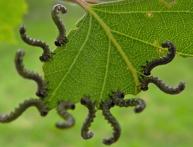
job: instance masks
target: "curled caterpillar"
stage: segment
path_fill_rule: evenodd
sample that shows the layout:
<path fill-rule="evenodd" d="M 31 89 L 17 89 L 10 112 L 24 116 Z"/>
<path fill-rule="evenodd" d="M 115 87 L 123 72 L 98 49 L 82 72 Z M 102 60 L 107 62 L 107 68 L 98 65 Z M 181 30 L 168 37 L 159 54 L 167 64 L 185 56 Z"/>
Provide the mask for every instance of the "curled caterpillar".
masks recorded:
<path fill-rule="evenodd" d="M 57 46 L 61 46 L 68 42 L 68 40 L 66 36 L 66 31 L 64 26 L 58 15 L 59 13 L 60 12 L 64 14 L 68 11 L 67 10 L 63 5 L 59 4 L 58 4 L 54 6 L 51 14 L 52 16 L 52 18 L 58 29 L 59 33 L 59 34 L 55 42 L 56 47 Z"/>
<path fill-rule="evenodd" d="M 32 46 L 34 46 L 39 47 L 43 49 L 43 53 L 41 57 L 40 55 L 40 59 L 43 63 L 44 62 L 48 61 L 51 57 L 52 54 L 48 45 L 44 42 L 43 41 L 30 38 L 26 33 L 26 30 L 24 26 L 21 26 L 20 29 L 20 35 L 23 41 L 28 44 Z"/>
<path fill-rule="evenodd" d="M 67 102 L 60 102 L 57 108 L 57 111 L 60 116 L 66 121 L 64 122 L 58 122 L 56 123 L 56 127 L 62 129 L 70 128 L 70 127 L 74 126 L 75 122 L 75 120 L 71 114 L 66 111 L 69 109 L 75 109 L 75 105 L 71 103 Z"/>
<path fill-rule="evenodd" d="M 89 131 L 89 126 L 90 128 L 92 121 L 93 123 L 95 116 L 96 118 L 95 112 L 96 114 L 95 105 L 96 104 L 92 103 L 92 101 L 87 97 L 85 97 L 81 99 L 81 104 L 87 107 L 89 111 L 88 115 L 84 123 L 83 124 L 81 131 L 81 135 L 84 139 L 88 139 L 92 138 L 94 134 L 93 133 Z"/>
<path fill-rule="evenodd" d="M 32 80 L 36 82 L 38 87 L 37 90 L 36 95 L 40 97 L 41 98 L 42 98 L 46 97 L 47 93 L 46 83 L 40 75 L 31 71 L 29 71 L 26 69 L 25 68 L 23 64 L 23 58 L 25 54 L 26 53 L 22 50 L 18 50 L 15 57 L 15 64 L 17 71 L 19 74 L 21 76 L 26 79 L 28 79 Z"/>
<path fill-rule="evenodd" d="M 176 52 L 176 48 L 173 43 L 169 42 L 171 41 L 166 41 L 166 42 L 162 44 L 163 49 L 164 48 L 168 48 L 168 52 L 166 56 L 162 57 L 163 58 L 156 59 L 146 64 L 148 65 L 144 66 L 143 74 L 146 75 L 150 75 L 152 70 L 157 66 L 166 64 L 170 62 L 174 59 Z"/>
<path fill-rule="evenodd" d="M 41 116 L 46 116 L 48 112 L 48 109 L 47 108 L 41 100 L 35 99 L 28 99 L 30 100 L 25 100 L 24 102 L 20 104 L 18 108 L 14 108 L 16 109 L 14 111 L 9 113 L 10 114 L 1 114 L 0 117 L 0 121 L 1 123 L 5 123 L 10 122 L 15 120 L 28 108 L 33 106 L 37 108 L 37 109 L 40 113 Z"/>
<path fill-rule="evenodd" d="M 181 92 L 185 89 L 185 83 L 181 82 L 179 83 L 177 87 L 172 87 L 168 86 L 161 80 L 156 77 L 151 76 L 149 77 L 144 77 L 144 78 L 141 83 L 141 90 L 145 91 L 149 89 L 148 88 L 149 83 L 153 83 L 154 84 L 161 90 L 166 93 L 171 94 L 177 94 Z"/>
<path fill-rule="evenodd" d="M 104 144 L 109 145 L 110 145 L 115 142 L 119 139 L 121 133 L 121 129 L 119 124 L 115 117 L 112 115 L 110 111 L 111 107 L 113 107 L 112 102 L 112 100 L 110 99 L 108 100 L 103 103 L 101 103 L 101 104 L 100 108 L 101 107 L 104 118 L 110 123 L 113 129 L 113 133 L 112 137 L 104 139 L 103 142 Z"/>

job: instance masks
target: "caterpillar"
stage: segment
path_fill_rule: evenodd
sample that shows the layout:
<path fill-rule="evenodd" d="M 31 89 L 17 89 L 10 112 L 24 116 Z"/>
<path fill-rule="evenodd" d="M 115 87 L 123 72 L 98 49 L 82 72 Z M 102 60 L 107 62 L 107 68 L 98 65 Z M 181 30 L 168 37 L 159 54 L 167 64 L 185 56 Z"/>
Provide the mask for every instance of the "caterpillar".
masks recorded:
<path fill-rule="evenodd" d="M 20 104 L 18 108 L 14 108 L 16 109 L 14 111 L 9 113 L 10 114 L 4 114 L 0 115 L 0 122 L 3 123 L 7 123 L 17 119 L 26 109 L 33 106 L 37 108 L 37 109 L 40 113 L 41 116 L 46 116 L 48 112 L 48 110 L 46 106 L 44 105 L 43 101 L 36 99 L 28 99 L 30 100 L 25 100 L 24 102 Z"/>
<path fill-rule="evenodd" d="M 113 96 L 112 94 L 111 98 L 114 104 L 120 107 L 124 107 L 135 106 L 134 112 L 137 113 L 141 112 L 145 109 L 146 105 L 145 101 L 139 98 L 134 98 L 125 100 L 123 99 L 124 97 L 124 93 L 120 91 L 116 91 L 118 92 L 113 92 Z"/>
<path fill-rule="evenodd" d="M 82 128 L 81 129 L 81 135 L 84 139 L 88 139 L 92 138 L 94 134 L 93 133 L 89 131 L 89 126 L 90 128 L 92 121 L 93 123 L 94 119 L 96 116 L 95 104 L 93 103 L 92 102 L 89 98 L 90 97 L 85 97 L 81 99 L 81 104 L 85 106 L 86 106 L 89 111 L 88 115 L 84 123 L 83 124 Z"/>
<path fill-rule="evenodd" d="M 62 129 L 70 128 L 70 127 L 74 126 L 75 122 L 75 120 L 71 114 L 66 111 L 69 109 L 75 109 L 75 105 L 71 103 L 67 102 L 63 102 L 65 101 L 61 102 L 60 102 L 57 107 L 57 112 L 59 115 L 60 116 L 65 120 L 67 121 L 63 122 L 58 122 L 56 123 L 56 127 Z"/>
<path fill-rule="evenodd" d="M 115 98 L 117 99 L 113 99 L 114 104 L 118 106 L 123 107 L 135 106 L 134 112 L 137 113 L 141 112 L 145 109 L 146 105 L 144 101 L 145 100 L 143 100 L 139 98 L 128 99 L 126 100 Z"/>
<path fill-rule="evenodd" d="M 148 88 L 149 83 L 153 83 L 154 84 L 161 90 L 166 93 L 171 94 L 177 94 L 181 92 L 185 89 L 185 84 L 184 82 L 180 82 L 176 87 L 171 87 L 167 85 L 161 80 L 156 77 L 151 76 L 149 77 L 144 77 L 144 78 L 141 83 L 141 90 L 145 91 L 149 89 Z"/>
<path fill-rule="evenodd" d="M 17 71 L 20 76 L 26 79 L 28 79 L 32 80 L 36 82 L 38 88 L 37 89 L 36 95 L 40 97 L 41 98 L 42 98 L 46 97 L 47 93 L 46 83 L 43 79 L 39 74 L 33 72 L 26 69 L 25 68 L 23 64 L 23 58 L 25 54 L 26 53 L 22 50 L 18 50 L 15 57 L 15 66 Z"/>
<path fill-rule="evenodd" d="M 54 6 L 51 14 L 52 16 L 52 18 L 54 22 L 58 29 L 59 33 L 59 34 L 55 42 L 55 45 L 60 47 L 61 46 L 68 42 L 68 40 L 66 36 L 66 31 L 64 26 L 58 15 L 59 13 L 60 12 L 64 14 L 68 11 L 67 10 L 63 5 L 59 4 L 58 4 Z"/>
<path fill-rule="evenodd" d="M 150 76 L 151 72 L 153 69 L 154 68 L 157 66 L 166 64 L 170 62 L 174 59 L 176 52 L 176 48 L 173 43 L 169 42 L 171 41 L 166 41 L 166 42 L 162 44 L 163 49 L 164 48 L 168 48 L 168 54 L 167 52 L 166 56 L 162 57 L 163 58 L 156 59 L 148 63 L 147 64 L 147 65 L 143 67 L 143 74 L 148 76 L 149 74 Z"/>
<path fill-rule="evenodd" d="M 104 144 L 109 145 L 110 145 L 115 142 L 119 139 L 121 133 L 121 129 L 119 124 L 115 117 L 111 114 L 110 110 L 113 106 L 112 104 L 112 100 L 110 99 L 108 100 L 103 103 L 101 103 L 100 107 L 101 107 L 104 118 L 110 123 L 113 129 L 113 133 L 112 137 L 104 139 L 103 142 Z"/>
<path fill-rule="evenodd" d="M 48 45 L 44 42 L 43 41 L 30 38 L 26 33 L 26 28 L 23 26 L 21 26 L 19 32 L 20 32 L 20 36 L 23 41 L 27 44 L 33 46 L 39 47 L 43 49 L 43 54 L 39 57 L 40 61 L 45 62 L 49 60 L 51 58 L 52 54 L 50 49 Z"/>

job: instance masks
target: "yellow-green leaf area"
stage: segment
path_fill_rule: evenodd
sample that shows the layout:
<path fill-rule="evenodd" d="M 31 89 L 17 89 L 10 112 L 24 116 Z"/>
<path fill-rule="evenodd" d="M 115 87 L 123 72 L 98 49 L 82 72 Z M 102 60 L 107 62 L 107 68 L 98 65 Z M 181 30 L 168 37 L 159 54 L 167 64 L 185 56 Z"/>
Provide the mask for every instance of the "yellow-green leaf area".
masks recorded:
<path fill-rule="evenodd" d="M 189 56 L 193 56 L 193 48 L 192 44 L 193 36 L 193 10 L 193 0 L 184 1 L 176 0 L 175 3 L 173 1 L 153 0 L 123 0 L 125 1 L 103 3 L 96 5 L 87 5 L 86 7 L 87 13 L 80 21 L 77 25 L 77 29 L 70 32 L 68 36 L 69 41 L 64 47 L 55 49 L 53 58 L 47 63 L 45 63 L 44 68 L 45 78 L 48 82 L 49 93 L 46 101 L 51 108 L 55 107 L 58 101 L 64 100 L 76 103 L 84 96 L 90 96 L 92 100 L 98 103 L 108 98 L 109 94 L 113 91 L 117 90 L 121 90 L 127 94 L 137 95 L 140 91 L 140 84 L 139 80 L 142 68 L 140 66 L 145 65 L 146 61 L 150 61 L 161 56 L 166 50 L 161 48 L 160 45 L 167 40 L 171 41 L 177 46 L 177 55 Z"/>

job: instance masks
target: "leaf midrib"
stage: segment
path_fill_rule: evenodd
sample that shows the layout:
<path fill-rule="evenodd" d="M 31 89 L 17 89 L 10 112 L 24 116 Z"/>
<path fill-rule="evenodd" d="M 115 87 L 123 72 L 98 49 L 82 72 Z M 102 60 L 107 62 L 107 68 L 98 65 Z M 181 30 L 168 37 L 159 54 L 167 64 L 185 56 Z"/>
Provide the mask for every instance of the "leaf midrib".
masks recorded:
<path fill-rule="evenodd" d="M 92 7 L 87 7 L 87 10 L 92 17 L 94 17 L 99 24 L 103 29 L 109 39 L 117 50 L 121 56 L 125 63 L 128 67 L 127 69 L 128 69 L 132 76 L 134 80 L 135 86 L 134 94 L 137 94 L 138 92 L 138 85 L 140 84 L 137 74 L 136 67 L 135 69 L 128 57 L 124 51 L 121 46 L 114 37 L 111 31 L 111 30 L 103 20 L 92 10 Z"/>

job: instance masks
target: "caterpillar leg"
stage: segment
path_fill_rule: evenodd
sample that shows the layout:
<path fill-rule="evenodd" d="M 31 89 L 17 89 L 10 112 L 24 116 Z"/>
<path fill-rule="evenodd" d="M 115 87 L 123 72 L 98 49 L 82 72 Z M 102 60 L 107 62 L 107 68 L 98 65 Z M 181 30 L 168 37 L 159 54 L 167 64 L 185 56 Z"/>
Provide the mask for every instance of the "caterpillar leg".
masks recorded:
<path fill-rule="evenodd" d="M 176 48 L 172 42 L 168 41 L 166 41 L 166 42 L 162 44 L 163 49 L 164 48 L 168 48 L 168 54 L 167 52 L 166 56 L 162 57 L 163 58 L 156 59 L 150 62 L 149 63 L 148 61 L 146 66 L 143 66 L 143 74 L 146 75 L 150 75 L 152 70 L 157 66 L 166 64 L 170 62 L 174 59 L 176 52 Z"/>
<path fill-rule="evenodd" d="M 52 54 L 50 49 L 48 45 L 44 42 L 43 41 L 30 38 L 26 33 L 26 30 L 24 26 L 21 26 L 19 31 L 20 33 L 21 39 L 27 44 L 33 46 L 39 47 L 43 49 L 43 53 L 41 57 L 40 55 L 40 60 L 43 62 L 45 62 L 49 60 L 51 58 Z"/>
<path fill-rule="evenodd" d="M 26 79 L 32 80 L 36 82 L 38 88 L 37 89 L 36 95 L 40 97 L 41 98 L 42 98 L 46 97 L 47 93 L 46 83 L 40 75 L 31 71 L 29 71 L 26 69 L 25 68 L 23 64 L 23 58 L 25 54 L 26 53 L 22 50 L 18 50 L 15 57 L 15 63 L 16 69 L 20 76 L 21 76 Z"/>
<path fill-rule="evenodd" d="M 0 117 L 0 122 L 2 123 L 6 123 L 11 122 L 17 119 L 24 111 L 30 107 L 34 106 L 35 107 L 36 107 L 38 111 L 39 111 L 41 116 L 46 116 L 48 112 L 48 110 L 44 103 L 43 102 L 43 101 L 36 99 L 28 99 L 30 100 L 25 100 L 24 102 L 20 104 L 18 108 L 17 108 L 12 112 L 11 112 L 8 114 L 1 114 Z"/>
<path fill-rule="evenodd" d="M 63 5 L 59 4 L 58 4 L 54 6 L 51 14 L 52 16 L 52 18 L 54 22 L 58 29 L 59 33 L 59 34 L 55 42 L 56 47 L 57 46 L 61 46 L 67 43 L 68 41 L 67 37 L 66 36 L 66 31 L 64 26 L 58 15 L 59 13 L 60 12 L 64 14 L 68 11 L 67 10 Z"/>
<path fill-rule="evenodd" d="M 114 91 L 112 97 L 111 95 L 112 102 L 116 105 L 120 107 L 135 107 L 134 111 L 136 112 L 134 113 L 139 113 L 143 111 L 145 109 L 146 105 L 145 101 L 139 98 L 135 98 L 129 99 L 124 100 L 124 93 L 119 91 L 115 92 Z"/>
<path fill-rule="evenodd" d="M 141 90 L 145 91 L 149 89 L 148 88 L 149 83 L 153 83 L 154 84 L 161 90 L 166 93 L 171 94 L 177 94 L 181 92 L 185 89 L 185 83 L 181 82 L 175 87 L 171 87 L 167 85 L 161 80 L 156 77 L 151 76 L 149 77 L 144 77 L 144 78 L 141 83 Z"/>
<path fill-rule="evenodd" d="M 93 121 L 96 115 L 95 116 L 96 111 L 95 108 L 95 104 L 93 103 L 92 102 L 88 97 L 85 97 L 81 99 L 81 104 L 85 106 L 85 108 L 86 106 L 89 112 L 88 115 L 82 127 L 81 131 L 81 135 L 84 139 L 88 139 L 92 138 L 94 134 L 93 133 L 89 131 L 89 126 L 90 128 L 91 124 Z"/>
<path fill-rule="evenodd" d="M 110 99 L 106 101 L 102 103 L 101 102 L 101 106 L 102 112 L 105 118 L 111 125 L 113 129 L 113 133 L 112 137 L 104 139 L 103 142 L 104 144 L 109 145 L 110 145 L 115 142 L 119 139 L 121 133 L 121 129 L 119 124 L 115 117 L 112 115 L 110 111 L 111 107 L 115 106 L 114 105 L 111 99 Z"/>
<path fill-rule="evenodd" d="M 57 110 L 58 114 L 66 121 L 61 122 L 57 122 L 56 125 L 57 128 L 62 129 L 70 128 L 70 127 L 74 126 L 75 122 L 75 120 L 71 114 L 66 111 L 69 109 L 75 109 L 75 105 L 71 103 L 63 101 L 62 103 L 61 101 L 57 107 Z"/>

